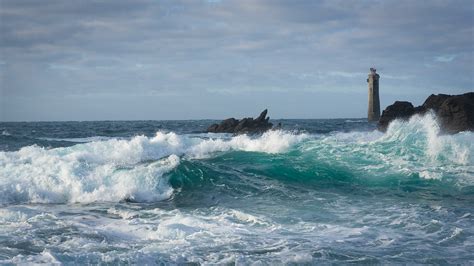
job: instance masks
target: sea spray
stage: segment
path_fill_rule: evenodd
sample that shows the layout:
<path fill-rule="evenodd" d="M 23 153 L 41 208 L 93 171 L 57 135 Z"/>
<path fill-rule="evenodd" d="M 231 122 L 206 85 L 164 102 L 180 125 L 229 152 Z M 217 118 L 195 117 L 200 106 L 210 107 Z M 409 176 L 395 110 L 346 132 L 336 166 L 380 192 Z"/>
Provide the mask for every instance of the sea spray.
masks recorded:
<path fill-rule="evenodd" d="M 226 135 L 212 134 L 196 137 L 161 132 L 157 132 L 153 137 L 137 136 L 130 139 L 114 139 L 95 141 L 62 148 L 48 149 L 36 146 L 25 147 L 16 152 L 0 152 L 0 189 L 3 193 L 0 197 L 1 202 L 36 202 L 53 203 L 76 202 L 113 201 L 128 199 L 136 201 L 153 201 L 169 198 L 173 192 L 165 175 L 178 165 L 181 157 L 187 160 L 196 160 L 208 158 L 230 151 L 261 152 L 270 154 L 287 152 L 289 148 L 297 144 L 298 157 L 287 156 L 287 162 L 309 171 L 315 171 L 316 176 L 332 176 L 330 168 L 363 176 L 367 180 L 381 179 L 380 174 L 401 175 L 408 179 L 413 173 L 424 179 L 440 179 L 457 175 L 456 184 L 472 184 L 473 159 L 471 154 L 474 149 L 471 141 L 472 133 L 467 132 L 454 135 L 439 135 L 439 127 L 434 116 L 430 112 L 426 116 L 414 116 L 408 121 L 397 120 L 392 123 L 385 134 L 377 132 L 354 132 L 319 135 L 298 134 L 282 131 L 271 131 L 256 137 L 243 135 L 220 138 Z"/>
<path fill-rule="evenodd" d="M 103 141 L 95 141 L 63 148 L 47 149 L 36 146 L 25 147 L 16 152 L 0 152 L 0 191 L 3 192 L 0 198 L 1 203 L 17 202 L 52 203 L 108 201 L 132 200 L 137 201 L 152 201 L 165 199 L 170 197 L 172 191 L 163 175 L 175 168 L 179 163 L 180 155 L 190 159 L 205 158 L 214 153 L 232 150 L 253 151 L 272 153 L 282 152 L 293 144 L 304 139 L 306 135 L 296 135 L 281 131 L 270 131 L 258 137 L 252 137 L 244 135 L 233 137 L 227 140 L 194 138 L 178 135 L 172 132 L 168 133 L 158 132 L 154 137 L 136 136 L 129 140 L 119 139 L 114 139 Z"/>
<path fill-rule="evenodd" d="M 332 264 L 363 263 L 370 264 L 468 264 L 473 262 L 474 229 L 473 132 L 463 132 L 453 135 L 439 134 L 437 122 L 432 115 L 414 117 L 407 121 L 394 121 L 386 133 L 377 132 L 365 119 L 315 120 L 286 120 L 281 122 L 286 129 L 255 136 L 201 133 L 207 125 L 208 121 L 176 121 L 5 123 L 0 126 L 12 135 L 0 136 L 0 228 L 0 264 L 60 263 L 69 264 L 190 264 Z M 112 133 L 106 130 L 109 126 L 115 128 Z"/>
<path fill-rule="evenodd" d="M 470 140 L 473 136 L 473 132 L 463 132 L 453 135 L 444 135 L 440 133 L 440 128 L 434 113 L 430 112 L 425 115 L 416 115 L 412 117 L 408 121 L 396 120 L 391 123 L 386 134 L 379 140 L 382 142 L 389 142 L 399 149 L 395 158 L 407 158 L 413 165 L 412 169 L 415 171 L 420 168 L 419 173 L 421 177 L 431 179 L 439 179 L 443 176 L 457 175 L 459 178 L 458 183 L 463 182 L 469 182 L 474 185 L 474 178 L 467 176 L 463 173 L 472 173 L 474 163 L 474 159 L 472 155 L 474 151 L 474 143 Z M 398 141 L 398 145 L 394 144 Z"/>

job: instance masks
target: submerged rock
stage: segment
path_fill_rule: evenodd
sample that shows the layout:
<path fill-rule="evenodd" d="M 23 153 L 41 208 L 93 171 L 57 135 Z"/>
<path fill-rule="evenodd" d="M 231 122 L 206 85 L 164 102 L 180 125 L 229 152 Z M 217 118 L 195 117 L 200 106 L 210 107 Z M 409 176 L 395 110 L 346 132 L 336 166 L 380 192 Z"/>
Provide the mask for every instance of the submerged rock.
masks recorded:
<path fill-rule="evenodd" d="M 422 114 L 430 110 L 432 110 L 438 117 L 442 131 L 446 133 L 455 133 L 463 131 L 474 131 L 474 92 L 470 92 L 462 95 L 449 95 L 443 94 L 435 95 L 433 94 L 429 96 L 421 106 L 415 107 L 409 102 L 405 102 L 397 101 L 393 104 L 387 107 L 383 112 L 378 124 L 378 129 L 385 132 L 390 122 L 395 119 L 408 119 L 415 114 Z"/>
<path fill-rule="evenodd" d="M 207 128 L 206 132 L 217 133 L 233 133 L 237 134 L 248 133 L 252 134 L 257 133 L 261 133 L 266 131 L 272 128 L 273 124 L 269 122 L 269 117 L 266 117 L 267 113 L 267 108 L 255 119 L 251 118 L 244 118 L 240 120 L 234 118 L 224 119 L 221 123 L 217 124 L 213 124 Z"/>

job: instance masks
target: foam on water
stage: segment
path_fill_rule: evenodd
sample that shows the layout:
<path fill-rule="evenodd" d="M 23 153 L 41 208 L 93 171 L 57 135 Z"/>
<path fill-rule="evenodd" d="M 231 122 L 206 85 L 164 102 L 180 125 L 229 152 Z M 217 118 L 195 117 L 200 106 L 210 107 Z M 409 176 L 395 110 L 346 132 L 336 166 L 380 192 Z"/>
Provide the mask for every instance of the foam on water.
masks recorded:
<path fill-rule="evenodd" d="M 110 201 L 115 202 L 126 199 L 137 201 L 155 201 L 169 198 L 174 193 L 165 175 L 178 166 L 181 157 L 187 160 L 206 159 L 217 153 L 235 150 L 239 151 L 271 153 L 282 153 L 299 143 L 306 164 L 321 163 L 345 168 L 354 173 L 376 178 L 382 174 L 416 175 L 420 178 L 441 180 L 445 177 L 454 177 L 458 185 L 473 185 L 474 160 L 472 154 L 474 150 L 473 133 L 465 132 L 454 135 L 440 135 L 438 123 L 432 113 L 422 116 L 414 116 L 408 121 L 393 121 L 385 134 L 376 131 L 370 132 L 355 132 L 320 135 L 295 134 L 283 131 L 270 131 L 258 137 L 243 135 L 231 137 L 213 134 L 194 136 L 159 132 L 153 137 L 137 136 L 130 139 L 110 139 L 78 144 L 70 147 L 47 149 L 36 146 L 25 147 L 16 152 L 0 152 L 0 203 L 25 202 L 50 203 Z"/>
<path fill-rule="evenodd" d="M 386 176 L 392 175 L 408 177 L 414 175 L 420 178 L 442 180 L 446 178 L 453 179 L 456 184 L 461 186 L 468 185 L 474 185 L 473 175 L 474 171 L 474 145 L 473 141 L 474 136 L 473 132 L 463 132 L 453 135 L 440 135 L 440 129 L 435 117 L 431 112 L 423 116 L 413 116 L 409 121 L 397 120 L 393 121 L 385 134 L 377 131 L 367 132 L 336 133 L 314 139 L 303 144 L 302 149 L 307 153 L 313 155 L 313 160 L 331 165 L 345 168 L 361 177 L 380 179 Z"/>
<path fill-rule="evenodd" d="M 326 195 L 325 199 L 314 205 L 314 213 L 302 212 L 302 206 L 287 210 L 288 206 L 280 206 L 284 213 L 273 212 L 263 213 L 256 208 L 243 208 L 236 209 L 224 206 L 206 208 L 182 209 L 143 208 L 131 205 L 98 206 L 90 205 L 85 207 L 60 205 L 56 206 L 40 205 L 28 207 L 14 207 L 4 214 L 9 217 L 1 222 L 0 232 L 24 244 L 30 254 L 17 255 L 7 261 L 0 258 L 0 263 L 54 263 L 58 261 L 82 264 L 103 262 L 114 263 L 136 262 L 140 264 L 173 263 L 237 263 L 246 264 L 262 262 L 279 264 L 284 263 L 345 262 L 379 262 L 402 255 L 412 260 L 420 258 L 419 250 L 426 251 L 433 245 L 449 245 L 455 248 L 457 256 L 472 257 L 467 247 L 472 246 L 470 220 L 463 214 L 437 206 L 428 209 L 410 202 L 401 202 L 394 204 L 386 199 L 372 199 L 370 211 L 365 209 L 367 202 L 336 195 Z M 320 213 L 332 212 L 333 219 L 329 221 Z M 437 257 L 451 254 L 448 249 L 441 249 Z M 39 251 L 32 252 L 36 246 L 42 247 Z M 447 217 L 455 222 L 447 223 Z M 15 244 L 6 243 L 15 248 Z"/>
<path fill-rule="evenodd" d="M 463 132 L 453 135 L 440 135 L 440 128 L 436 118 L 431 112 L 423 116 L 415 115 L 408 121 L 396 120 L 390 124 L 386 134 L 380 141 L 398 141 L 402 146 L 423 148 L 426 156 L 433 160 L 447 160 L 454 163 L 464 165 L 471 164 L 474 162 L 470 153 L 473 149 L 471 138 L 473 134 L 470 132 Z"/>
<path fill-rule="evenodd" d="M 241 264 L 344 263 L 359 262 L 371 264 L 448 263 L 462 264 L 474 261 L 471 250 L 474 245 L 472 189 L 465 194 L 451 184 L 463 188 L 473 185 L 473 134 L 469 132 L 441 136 L 434 116 L 414 116 L 410 121 L 394 121 L 385 134 L 375 131 L 320 134 L 316 135 L 298 134 L 282 131 L 272 131 L 256 137 L 213 134 L 182 135 L 160 132 L 152 137 L 138 136 L 127 139 L 95 139 L 69 147 L 47 149 L 36 146 L 25 147 L 15 152 L 0 152 L 0 263 L 30 264 L 34 263 L 97 264 L 177 264 L 182 263 Z M 189 186 L 170 186 L 180 176 L 191 179 Z M 399 187 L 389 185 L 404 183 L 415 184 L 414 190 L 398 191 Z M 453 197 L 448 193 L 438 193 L 439 186 L 454 191 Z M 369 182 L 386 179 L 396 182 L 382 182 L 374 186 Z M 323 182 L 310 183 L 319 177 Z M 34 204 L 30 203 L 68 203 L 64 204 Z M 123 202 L 126 198 L 137 202 Z"/>
<path fill-rule="evenodd" d="M 75 138 L 53 138 L 41 137 L 37 139 L 39 139 L 51 141 L 63 141 L 79 143 L 93 142 L 109 140 L 109 139 L 113 139 L 112 137 L 100 136 L 95 136 L 93 137 Z"/>
<path fill-rule="evenodd" d="M 398 148 L 396 156 L 403 159 L 402 164 L 405 164 L 407 169 L 418 174 L 421 178 L 430 179 L 443 179 L 443 177 L 455 177 L 457 185 L 474 185 L 474 174 L 474 144 L 472 140 L 474 136 L 473 132 L 463 132 L 453 135 L 446 135 L 440 134 L 440 128 L 436 118 L 431 112 L 423 116 L 418 115 L 414 116 L 408 121 L 395 121 L 391 123 L 386 134 L 380 141 L 391 143 Z"/>
<path fill-rule="evenodd" d="M 199 142 L 189 147 L 185 153 L 192 158 L 203 158 L 207 157 L 213 153 L 232 150 L 236 150 L 252 152 L 278 153 L 286 151 L 291 146 L 308 138 L 308 135 L 304 134 L 294 134 L 287 132 L 276 130 L 278 131 L 271 131 L 264 133 L 260 138 L 252 138 L 246 135 L 241 135 L 233 137 L 229 140 L 217 139 L 211 139 Z"/>
<path fill-rule="evenodd" d="M 158 132 L 155 137 L 136 136 L 129 140 L 119 139 L 112 139 L 104 141 L 95 141 L 64 148 L 47 149 L 36 146 L 25 147 L 16 152 L 0 152 L 0 203 L 23 202 L 48 203 L 112 201 L 127 199 L 138 201 L 154 201 L 169 198 L 173 191 L 164 175 L 173 169 L 179 164 L 180 156 L 195 159 L 207 157 L 214 153 L 232 150 L 239 150 L 272 153 L 277 153 L 288 149 L 291 145 L 304 139 L 306 135 L 296 135 L 281 131 L 270 131 L 257 138 L 252 138 L 245 135 L 233 137 L 229 139 L 208 139 L 180 136 L 174 133 L 166 133 Z"/>

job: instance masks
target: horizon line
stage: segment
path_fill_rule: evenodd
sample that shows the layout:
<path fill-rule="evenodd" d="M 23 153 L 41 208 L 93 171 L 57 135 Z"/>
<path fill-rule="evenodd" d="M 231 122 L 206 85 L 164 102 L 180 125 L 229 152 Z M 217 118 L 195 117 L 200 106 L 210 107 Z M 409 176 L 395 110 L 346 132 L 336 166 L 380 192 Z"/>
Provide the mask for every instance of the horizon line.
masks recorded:
<path fill-rule="evenodd" d="M 223 118 L 209 118 L 187 119 L 136 119 L 115 120 L 111 119 L 97 120 L 0 120 L 0 123 L 31 123 L 38 122 L 36 123 L 59 122 L 128 122 L 151 121 L 220 121 L 233 117 Z M 355 119 L 359 120 L 364 119 L 368 119 L 365 117 L 361 117 L 357 118 L 353 117 L 341 117 L 339 118 L 282 118 L 270 119 L 270 121 L 275 120 L 332 120 L 351 119 Z M 239 119 L 246 118 L 243 117 Z"/>

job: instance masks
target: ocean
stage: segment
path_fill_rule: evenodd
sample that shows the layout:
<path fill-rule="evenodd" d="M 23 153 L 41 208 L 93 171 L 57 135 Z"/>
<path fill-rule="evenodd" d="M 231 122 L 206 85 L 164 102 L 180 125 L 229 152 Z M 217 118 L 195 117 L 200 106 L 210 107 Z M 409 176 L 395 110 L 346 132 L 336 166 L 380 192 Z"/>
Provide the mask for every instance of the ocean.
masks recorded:
<path fill-rule="evenodd" d="M 202 133 L 214 120 L 172 121 L 25 122 L 0 122 L 0 264 L 44 263 L 75 264 L 123 263 L 128 264 L 337 264 L 341 263 L 394 264 L 428 263 L 441 264 L 474 264 L 474 132 L 463 132 L 453 135 L 442 135 L 434 115 L 413 116 L 409 121 L 393 121 L 386 133 L 377 132 L 374 124 L 361 119 L 297 120 L 272 120 L 274 124 L 282 122 L 282 129 L 254 136 Z"/>

